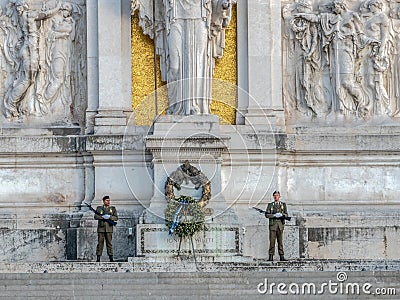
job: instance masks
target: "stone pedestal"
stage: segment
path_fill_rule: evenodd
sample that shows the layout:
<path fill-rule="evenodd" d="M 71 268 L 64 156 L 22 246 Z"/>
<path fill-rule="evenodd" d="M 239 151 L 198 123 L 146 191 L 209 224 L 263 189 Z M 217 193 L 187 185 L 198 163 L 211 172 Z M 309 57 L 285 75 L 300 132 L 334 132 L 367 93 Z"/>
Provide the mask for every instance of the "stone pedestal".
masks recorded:
<path fill-rule="evenodd" d="M 218 117 L 213 115 L 199 116 L 174 116 L 170 115 L 161 117 L 155 122 L 153 135 L 147 136 L 145 140 L 146 148 L 153 154 L 154 176 L 154 194 L 142 220 L 144 224 L 139 224 L 137 230 L 137 255 L 151 256 L 176 254 L 179 246 L 179 236 L 168 236 L 168 229 L 165 224 L 164 213 L 167 206 L 165 194 L 166 179 L 186 161 L 203 173 L 211 183 L 211 199 L 205 207 L 208 211 L 206 215 L 206 231 L 198 232 L 193 238 L 196 253 L 211 255 L 223 254 L 230 255 L 238 255 L 241 251 L 239 237 L 239 228 L 237 216 L 227 204 L 221 192 L 221 174 L 222 154 L 227 151 L 229 138 L 220 134 Z M 190 180 L 182 183 L 180 190 L 173 188 L 174 197 L 176 198 L 182 195 L 190 196 L 200 201 L 204 186 L 197 189 Z M 183 252 L 189 251 L 189 240 L 182 242 L 181 248 Z"/>
<path fill-rule="evenodd" d="M 268 221 L 265 217 L 260 224 L 251 224 L 242 227 L 243 237 L 243 252 L 245 256 L 247 256 L 259 259 L 268 259 L 269 243 L 269 234 Z M 300 250 L 299 244 L 300 244 L 299 228 L 294 217 L 292 217 L 292 221 L 286 222 L 283 239 L 285 259 L 296 259 L 301 257 L 299 250 Z M 274 259 L 279 261 L 278 248 L 276 243 Z"/>
<path fill-rule="evenodd" d="M 137 256 L 153 257 L 178 255 L 178 249 L 180 255 L 189 255 L 193 253 L 192 245 L 190 238 L 183 238 L 181 242 L 179 237 L 175 235 L 169 236 L 167 226 L 160 224 L 139 224 L 137 227 Z M 195 255 L 208 256 L 228 256 L 239 255 L 241 252 L 241 236 L 238 226 L 232 226 L 220 224 L 206 224 L 204 231 L 197 232 L 192 238 L 194 251 Z"/>
<path fill-rule="evenodd" d="M 176 171 L 186 160 L 190 162 L 192 166 L 197 168 L 211 181 L 211 190 L 212 198 L 207 207 L 212 209 L 212 214 L 208 217 L 213 220 L 217 218 L 220 220 L 223 218 L 225 223 L 232 223 L 234 216 L 227 205 L 221 191 L 221 173 L 222 153 L 227 151 L 229 138 L 225 136 L 221 136 L 219 132 L 218 116 L 162 116 L 155 122 L 153 135 L 145 137 L 146 148 L 153 154 L 154 176 L 154 193 L 144 219 L 144 223 L 164 223 L 164 212 L 167 203 L 165 199 L 165 187 L 166 181 L 172 172 Z M 199 200 L 202 193 L 201 187 L 197 190 L 191 182 L 182 185 L 181 191 L 174 189 L 175 198 L 181 195 L 187 195 Z"/>

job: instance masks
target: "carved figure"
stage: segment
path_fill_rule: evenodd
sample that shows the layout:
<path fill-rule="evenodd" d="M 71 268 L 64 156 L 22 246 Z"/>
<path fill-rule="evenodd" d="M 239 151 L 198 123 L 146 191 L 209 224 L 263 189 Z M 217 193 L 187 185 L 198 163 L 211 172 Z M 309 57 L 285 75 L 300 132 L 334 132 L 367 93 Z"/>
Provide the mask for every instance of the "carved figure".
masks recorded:
<path fill-rule="evenodd" d="M 334 82 L 334 89 L 336 96 L 332 104 L 331 110 L 334 112 L 340 112 L 347 114 L 360 110 L 365 106 L 363 93 L 355 75 L 355 61 L 357 53 L 357 46 L 362 48 L 362 42 L 357 34 L 361 32 L 361 21 L 358 15 L 352 11 L 348 10 L 345 0 L 334 0 L 332 3 L 332 13 L 321 14 L 321 24 L 324 36 L 324 47 L 330 47 L 330 62 L 331 72 Z"/>
<path fill-rule="evenodd" d="M 390 43 L 389 26 L 389 19 L 387 15 L 382 12 L 383 8 L 383 4 L 382 0 L 369 0 L 367 3 L 370 12 L 365 19 L 364 24 L 364 32 L 369 39 L 374 41 L 368 49 L 369 50 L 366 56 L 366 67 L 364 71 L 366 87 L 367 87 L 372 95 L 372 100 L 369 106 L 369 109 L 373 115 L 391 114 L 389 106 L 389 96 L 385 86 L 384 85 L 384 75 L 389 68 L 389 47 Z"/>
<path fill-rule="evenodd" d="M 312 13 L 312 3 L 308 0 L 299 0 L 295 5 L 290 13 L 287 12 L 291 10 L 289 7 L 285 8 L 290 29 L 293 34 L 293 56 L 294 74 L 296 85 L 294 90 L 297 109 L 306 114 L 310 112 L 315 116 L 320 115 L 326 111 L 327 107 L 322 88 L 321 67 L 321 53 L 319 48 L 318 31 L 318 25 L 300 17 L 292 17 L 298 13 Z"/>
<path fill-rule="evenodd" d="M 281 15 L 285 21 L 284 42 L 284 57 L 287 67 L 284 71 L 284 76 L 289 79 L 284 85 L 283 95 L 289 113 L 299 112 L 314 116 L 335 115 L 348 115 L 361 117 L 374 116 L 398 116 L 400 109 L 400 89 L 399 85 L 400 69 L 400 28 L 400 5 L 398 1 L 370 0 L 355 1 L 339 0 L 294 0 L 289 4 L 285 5 Z M 313 6 L 318 7 L 319 12 L 314 12 Z M 319 99 L 324 99 L 321 106 Z"/>
<path fill-rule="evenodd" d="M 47 38 L 48 42 L 47 53 L 47 57 L 49 69 L 47 82 L 43 96 L 44 96 L 46 102 L 51 104 L 58 100 L 61 103 L 57 107 L 62 107 L 65 120 L 70 120 L 71 93 L 70 70 L 70 57 L 72 49 L 72 42 L 75 36 L 75 23 L 72 17 L 72 6 L 69 2 L 64 2 L 61 7 L 59 13 L 50 19 L 51 25 Z"/>
<path fill-rule="evenodd" d="M 9 68 L 8 66 L 11 61 L 9 58 L 6 45 L 7 45 L 7 41 L 10 34 L 10 29 L 8 25 L 8 17 L 3 14 L 3 10 L 1 6 L 0 7 L 0 48 L 0 98 L 3 99 L 5 94 L 5 88 L 7 85 L 6 83 L 8 78 Z"/>
<path fill-rule="evenodd" d="M 18 27 L 21 34 L 20 45 L 19 50 L 20 70 L 17 78 L 7 93 L 5 99 L 5 114 L 7 118 L 19 117 L 28 109 L 23 101 L 25 95 L 35 82 L 39 69 L 39 34 L 37 22 L 50 17 L 57 13 L 61 6 L 61 2 L 58 2 L 55 8 L 45 11 L 38 12 L 31 10 L 27 0 L 18 0 L 15 4 L 18 15 Z"/>
<path fill-rule="evenodd" d="M 28 122 L 49 124 L 68 125 L 84 122 L 84 101 L 86 93 L 86 65 L 85 52 L 86 44 L 84 34 L 86 30 L 83 25 L 84 13 L 80 6 L 82 2 L 78 0 L 65 1 L 61 0 L 9 0 L 5 7 L 6 12 L 5 16 L 0 5 L 0 100 L 1 104 L 0 109 L 9 122 L 27 123 Z"/>
<path fill-rule="evenodd" d="M 169 107 L 167 113 L 181 115 L 210 114 L 212 76 L 215 65 L 215 59 L 222 57 L 224 46 L 224 31 L 230 21 L 232 4 L 230 0 L 155 0 L 155 16 L 153 12 L 153 0 L 132 0 L 133 11 L 139 10 L 140 25 L 145 33 L 154 38 L 153 31 L 153 19 L 155 19 L 156 33 L 156 53 L 162 57 L 160 61 L 162 80 L 168 82 L 168 91 Z"/>
<path fill-rule="evenodd" d="M 327 60 L 330 71 L 332 82 L 332 91 L 334 95 L 330 104 L 331 112 L 337 113 L 350 114 L 364 112 L 365 106 L 365 100 L 363 92 L 356 74 L 356 61 L 359 50 L 372 42 L 361 32 L 362 23 L 358 14 L 348 9 L 345 0 L 333 0 L 330 6 L 332 11 L 319 14 L 299 13 L 296 16 L 315 23 L 320 23 L 322 34 L 322 46 L 327 55 Z"/>
<path fill-rule="evenodd" d="M 399 83 L 400 73 L 400 6 L 397 6 L 391 13 L 392 20 L 393 36 L 394 36 L 393 41 L 392 57 L 391 62 L 390 75 L 391 79 L 390 84 L 390 97 L 394 100 L 393 103 L 394 111 L 393 115 L 398 116 L 400 112 L 400 87 Z"/>

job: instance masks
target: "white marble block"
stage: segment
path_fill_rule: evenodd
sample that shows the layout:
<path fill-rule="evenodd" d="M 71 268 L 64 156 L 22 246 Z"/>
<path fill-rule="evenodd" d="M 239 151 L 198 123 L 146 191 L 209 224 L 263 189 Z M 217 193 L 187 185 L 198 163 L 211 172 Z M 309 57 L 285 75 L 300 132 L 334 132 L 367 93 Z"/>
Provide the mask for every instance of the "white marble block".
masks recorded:
<path fill-rule="evenodd" d="M 137 255 L 149 257 L 170 256 L 176 256 L 180 248 L 180 254 L 185 255 L 193 253 L 192 243 L 189 237 L 183 238 L 179 249 L 180 237 L 176 235 L 168 235 L 168 227 L 162 224 L 137 224 Z M 232 256 L 241 254 L 241 234 L 238 226 L 234 226 L 213 224 L 206 224 L 206 230 L 197 232 L 192 238 L 195 255 L 208 256 Z"/>

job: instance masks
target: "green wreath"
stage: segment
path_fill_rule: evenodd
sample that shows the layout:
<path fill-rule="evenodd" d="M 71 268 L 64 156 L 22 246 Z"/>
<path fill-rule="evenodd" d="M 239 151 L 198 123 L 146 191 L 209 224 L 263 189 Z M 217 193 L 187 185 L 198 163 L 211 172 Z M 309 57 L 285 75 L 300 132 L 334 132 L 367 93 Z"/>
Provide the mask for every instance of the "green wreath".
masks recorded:
<path fill-rule="evenodd" d="M 178 198 L 171 199 L 168 204 L 167 208 L 165 212 L 165 216 L 166 224 L 171 232 L 171 227 L 173 226 L 175 215 L 179 215 L 180 220 L 178 225 L 174 229 L 173 233 L 181 237 L 188 237 L 192 236 L 197 232 L 203 229 L 205 221 L 205 215 L 201 206 L 198 201 L 189 196 L 183 196 L 183 195 Z M 177 211 L 182 204 L 182 207 L 177 214 Z"/>

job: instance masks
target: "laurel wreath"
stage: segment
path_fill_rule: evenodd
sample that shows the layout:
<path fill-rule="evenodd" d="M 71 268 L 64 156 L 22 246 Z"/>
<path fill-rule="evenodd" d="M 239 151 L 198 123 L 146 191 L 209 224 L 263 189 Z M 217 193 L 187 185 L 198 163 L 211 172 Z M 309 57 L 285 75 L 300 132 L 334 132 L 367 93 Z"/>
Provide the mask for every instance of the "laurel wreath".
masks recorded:
<path fill-rule="evenodd" d="M 181 220 L 179 224 L 175 229 L 174 233 L 180 237 L 188 237 L 192 236 L 197 232 L 204 228 L 205 219 L 205 215 L 201 206 L 198 201 L 189 196 L 183 196 L 183 195 L 178 198 L 171 199 L 168 204 L 165 214 L 166 225 L 170 229 L 172 225 L 175 213 L 179 206 L 182 202 L 186 202 L 186 205 L 183 206 L 180 212 L 181 217 L 182 216 Z"/>
<path fill-rule="evenodd" d="M 201 207 L 206 206 L 211 198 L 211 183 L 208 179 L 202 172 L 199 172 L 197 176 L 189 177 L 191 182 L 195 184 L 195 189 L 202 187 L 202 194 L 201 198 L 198 202 Z M 176 198 L 174 192 L 174 187 L 180 190 L 183 179 L 179 178 L 180 174 L 180 170 L 179 169 L 170 176 L 167 180 L 165 186 L 165 197 L 168 202 Z"/>

